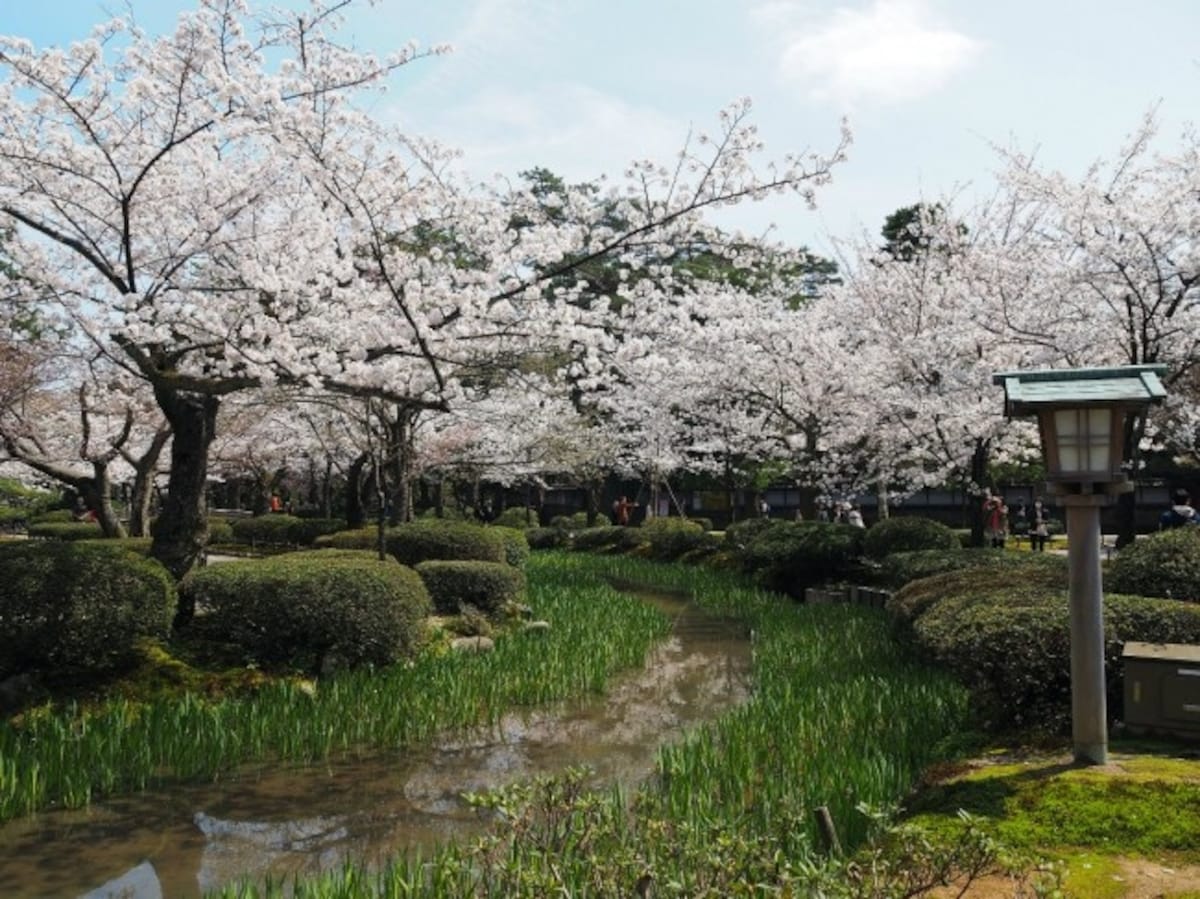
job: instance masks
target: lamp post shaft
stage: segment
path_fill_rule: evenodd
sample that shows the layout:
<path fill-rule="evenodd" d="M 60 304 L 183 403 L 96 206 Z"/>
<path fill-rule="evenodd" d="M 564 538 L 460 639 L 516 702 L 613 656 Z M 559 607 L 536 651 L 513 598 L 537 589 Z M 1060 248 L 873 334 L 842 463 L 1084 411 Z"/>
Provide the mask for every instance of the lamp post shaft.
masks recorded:
<path fill-rule="evenodd" d="M 1104 764 L 1107 760 L 1107 728 L 1103 609 L 1100 552 L 1100 508 L 1092 503 L 1071 503 L 1071 498 L 1084 501 L 1085 497 L 1066 497 L 1066 508 L 1070 578 L 1069 596 L 1070 608 L 1070 642 L 1073 744 L 1076 761 L 1087 764 Z"/>

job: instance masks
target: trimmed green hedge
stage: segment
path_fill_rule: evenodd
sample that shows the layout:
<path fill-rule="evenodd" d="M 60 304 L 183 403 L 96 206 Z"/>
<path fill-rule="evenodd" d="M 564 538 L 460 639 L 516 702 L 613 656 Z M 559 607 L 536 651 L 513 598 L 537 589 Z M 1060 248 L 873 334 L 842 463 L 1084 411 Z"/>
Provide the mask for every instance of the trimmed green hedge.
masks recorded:
<path fill-rule="evenodd" d="M 526 538 L 531 549 L 535 550 L 559 548 L 567 544 L 567 537 L 565 532 L 558 528 L 552 527 L 539 527 L 531 529 L 526 532 Z"/>
<path fill-rule="evenodd" d="M 464 606 L 472 606 L 487 614 L 497 614 L 507 603 L 521 601 L 525 595 L 526 582 L 523 572 L 507 564 L 479 561 L 430 560 L 417 565 L 416 570 L 424 582 L 437 611 L 444 614 L 458 614 Z"/>
<path fill-rule="evenodd" d="M 506 542 L 498 529 L 488 528 L 475 523 L 429 519 L 424 519 L 401 525 L 388 531 L 387 550 L 403 564 L 414 566 L 427 560 L 465 560 L 506 562 Z"/>
<path fill-rule="evenodd" d="M 208 518 L 208 529 L 207 544 L 226 544 L 234 542 L 234 534 L 232 526 L 228 520 L 223 518 Z"/>
<path fill-rule="evenodd" d="M 317 537 L 313 543 L 314 547 L 349 550 L 372 550 L 377 547 L 378 533 L 376 526 L 369 526 L 361 528 L 341 531 Z M 389 531 L 385 531 L 385 543 L 386 536 Z"/>
<path fill-rule="evenodd" d="M 527 510 L 521 507 L 509 507 L 502 512 L 490 523 L 496 526 L 514 528 L 522 530 L 539 527 L 540 522 L 537 510 Z"/>
<path fill-rule="evenodd" d="M 413 653 L 421 640 L 422 622 L 430 608 L 429 594 L 418 574 L 390 559 L 382 561 L 364 556 L 314 551 L 214 565 L 191 571 L 180 584 L 181 595 L 203 613 L 207 632 L 241 646 L 264 662 L 287 663 L 318 672 L 330 666 L 387 665 Z"/>
<path fill-rule="evenodd" d="M 296 542 L 291 539 L 291 529 L 308 524 L 304 520 L 294 516 L 276 513 L 271 513 L 254 517 L 234 519 L 230 524 L 235 542 L 253 545 L 286 545 Z"/>
<path fill-rule="evenodd" d="M 950 528 L 935 520 L 916 516 L 888 518 L 873 525 L 864 536 L 863 553 L 872 558 L 879 559 L 896 552 L 957 549 L 960 545 L 958 538 Z"/>
<path fill-rule="evenodd" d="M 690 553 L 702 550 L 710 550 L 720 545 L 720 539 L 709 535 L 702 524 L 688 519 L 673 517 L 657 517 L 646 520 L 637 530 L 640 541 L 649 545 L 651 557 L 662 560 L 676 560 Z"/>
<path fill-rule="evenodd" d="M 118 547 L 145 557 L 149 557 L 152 544 L 152 538 L 146 537 L 128 537 L 124 538 L 98 538 L 76 541 L 79 545 L 96 545 L 112 547 Z"/>
<path fill-rule="evenodd" d="M 1104 580 L 1106 590 L 1196 602 L 1200 602 L 1200 527 L 1188 526 L 1158 533 L 1136 541 L 1122 549 L 1108 567 Z"/>
<path fill-rule="evenodd" d="M 331 519 L 308 517 L 298 519 L 289 527 L 287 532 L 288 542 L 300 546 L 311 546 L 318 537 L 340 532 L 347 527 L 347 522 L 342 519 Z"/>
<path fill-rule="evenodd" d="M 735 550 L 745 549 L 756 537 L 772 528 L 786 527 L 787 523 L 784 519 L 774 519 L 755 517 L 731 523 L 726 528 L 724 534 L 724 541 L 728 548 Z"/>
<path fill-rule="evenodd" d="M 581 511 L 567 515 L 561 515 L 553 517 L 550 522 L 550 526 L 564 531 L 577 531 L 589 528 L 586 511 Z M 594 527 L 608 526 L 613 523 L 608 516 L 599 512 L 596 516 Z"/>
<path fill-rule="evenodd" d="M 136 660 L 136 643 L 146 637 L 162 638 L 168 635 L 177 600 L 173 579 L 160 564 L 123 548 L 120 541 L 97 541 L 66 543 L 22 541 L 0 545 L 0 634 L 0 678 L 35 669 L 60 668 L 99 673 L 119 669 Z"/>
<path fill-rule="evenodd" d="M 80 522 L 69 520 L 67 521 L 46 521 L 29 524 L 27 528 L 27 536 L 60 541 L 74 541 L 96 539 L 102 537 L 102 530 L 100 524 L 96 522 Z"/>
<path fill-rule="evenodd" d="M 614 549 L 620 547 L 629 549 L 631 540 L 633 545 L 637 545 L 636 531 L 640 529 L 609 525 L 592 528 L 586 528 L 575 533 L 570 539 L 570 544 L 573 549 L 584 551 L 600 551 Z"/>
<path fill-rule="evenodd" d="M 939 574 L 976 568 L 1003 569 L 1034 565 L 1048 566 L 1063 573 L 1065 579 L 1066 559 L 1058 555 L 1041 553 L 1034 554 L 1014 553 L 988 548 L 922 550 L 892 553 L 884 557 L 872 578 L 874 583 L 897 590 L 913 581 Z"/>
<path fill-rule="evenodd" d="M 493 524 L 489 526 L 489 529 L 499 534 L 504 542 L 505 558 L 507 564 L 520 569 L 524 569 L 529 559 L 531 548 L 523 529 L 501 526 Z"/>
<path fill-rule="evenodd" d="M 71 509 L 63 508 L 59 508 L 46 511 L 30 517 L 29 524 L 58 523 L 65 523 L 76 521 L 74 513 Z"/>
<path fill-rule="evenodd" d="M 777 522 L 759 531 L 747 544 L 736 551 L 744 571 L 753 574 L 766 588 L 800 598 L 807 587 L 845 578 L 856 571 L 862 547 L 863 529 L 839 524 L 800 522 Z"/>
<path fill-rule="evenodd" d="M 1070 669 L 1069 618 L 1065 570 L 1049 564 L 988 571 L 983 578 L 979 569 L 943 574 L 910 584 L 889 603 L 889 610 L 905 619 L 921 652 L 950 669 L 970 689 L 983 726 L 999 729 L 1014 727 L 1063 731 L 1070 722 Z M 1126 641 L 1200 643 L 1200 606 L 1169 600 L 1117 594 L 1105 596 L 1105 643 L 1109 716 L 1119 719 L 1123 713 L 1121 648 Z"/>

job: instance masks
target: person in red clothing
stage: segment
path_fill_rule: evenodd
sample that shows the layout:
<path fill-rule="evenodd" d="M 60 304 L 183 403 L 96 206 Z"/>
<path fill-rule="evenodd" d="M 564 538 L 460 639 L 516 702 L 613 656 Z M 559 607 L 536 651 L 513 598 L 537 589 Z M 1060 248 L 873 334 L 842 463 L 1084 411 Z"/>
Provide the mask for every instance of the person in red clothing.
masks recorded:
<path fill-rule="evenodd" d="M 985 544 L 995 548 L 1004 548 L 1007 536 L 1007 523 L 1008 509 L 1001 496 L 992 494 L 989 490 L 985 490 L 983 503 Z"/>
<path fill-rule="evenodd" d="M 615 524 L 622 526 L 629 526 L 630 520 L 632 510 L 637 507 L 637 503 L 630 501 L 624 494 L 613 504 Z"/>

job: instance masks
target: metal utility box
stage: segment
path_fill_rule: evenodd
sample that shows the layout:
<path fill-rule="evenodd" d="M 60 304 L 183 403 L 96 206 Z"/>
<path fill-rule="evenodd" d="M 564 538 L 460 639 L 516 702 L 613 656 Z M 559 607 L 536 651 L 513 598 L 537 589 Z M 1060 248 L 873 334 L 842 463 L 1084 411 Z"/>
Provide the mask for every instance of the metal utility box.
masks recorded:
<path fill-rule="evenodd" d="M 1131 732 L 1169 734 L 1193 741 L 1200 741 L 1200 646 L 1179 644 L 1159 644 L 1131 642 L 1125 644 L 1123 652 L 1125 721 Z"/>

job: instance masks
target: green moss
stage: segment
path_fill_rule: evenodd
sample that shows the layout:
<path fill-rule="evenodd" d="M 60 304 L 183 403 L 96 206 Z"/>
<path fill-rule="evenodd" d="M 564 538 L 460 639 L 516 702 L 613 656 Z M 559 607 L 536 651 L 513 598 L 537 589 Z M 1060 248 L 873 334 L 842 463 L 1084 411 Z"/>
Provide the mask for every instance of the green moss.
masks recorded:
<path fill-rule="evenodd" d="M 1135 854 L 1150 856 L 1172 851 L 1193 861 L 1200 858 L 1200 763 L 1185 759 L 1150 756 L 1118 756 L 1112 765 L 1101 768 L 1076 768 L 1060 757 L 982 766 L 954 776 L 924 791 L 912 805 L 915 821 L 937 833 L 948 834 L 960 808 L 983 819 L 1002 843 L 1019 850 L 1060 851 L 1081 848 L 1106 855 Z M 1079 895 L 1100 895 L 1082 891 Z"/>

